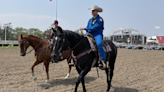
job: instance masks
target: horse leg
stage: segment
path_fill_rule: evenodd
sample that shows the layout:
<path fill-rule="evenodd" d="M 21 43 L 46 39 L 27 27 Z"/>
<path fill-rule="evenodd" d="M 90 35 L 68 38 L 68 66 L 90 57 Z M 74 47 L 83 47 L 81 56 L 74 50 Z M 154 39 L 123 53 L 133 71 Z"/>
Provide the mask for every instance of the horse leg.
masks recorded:
<path fill-rule="evenodd" d="M 83 88 L 83 92 L 86 92 L 84 80 L 84 78 L 89 71 L 90 71 L 91 67 L 86 66 L 80 73 L 80 74 L 76 82 L 75 89 L 75 91 L 73 92 L 77 92 L 78 84 L 79 86 L 80 81 L 82 81 Z M 78 72 L 80 71 L 78 70 L 77 70 Z"/>
<path fill-rule="evenodd" d="M 49 78 L 49 61 L 44 61 L 45 68 L 46 68 L 47 80 L 44 81 L 47 82 L 48 82 Z"/>
<path fill-rule="evenodd" d="M 111 86 L 111 82 L 113 77 L 114 66 L 115 60 L 116 59 L 112 58 L 108 61 L 111 62 L 109 64 L 109 68 L 106 69 L 105 72 L 106 70 L 107 80 L 107 85 L 108 83 L 107 91 L 105 92 L 109 92 Z"/>
<path fill-rule="evenodd" d="M 33 79 L 34 80 L 38 79 L 37 78 L 36 76 L 35 78 L 34 71 L 34 66 L 39 65 L 37 64 L 42 63 L 36 59 L 32 65 L 31 67 Z"/>
<path fill-rule="evenodd" d="M 69 65 L 70 62 L 71 64 L 71 58 L 68 62 L 68 67 L 69 67 L 68 73 L 66 77 L 63 79 L 67 79 L 70 75 L 71 69 L 71 65 Z M 68 59 L 67 58 L 67 60 L 68 60 Z"/>
<path fill-rule="evenodd" d="M 82 82 L 83 92 L 86 92 L 85 83 L 84 84 L 84 79 L 83 77 Z M 79 73 L 80 76 L 81 71 L 76 65 L 77 72 Z"/>
<path fill-rule="evenodd" d="M 86 91 L 84 79 L 83 77 L 82 82 L 83 92 L 87 92 Z"/>
<path fill-rule="evenodd" d="M 109 76 L 110 72 L 109 68 L 106 68 L 105 70 L 106 72 L 107 80 L 108 88 L 107 86 L 107 91 L 105 92 L 109 92 L 111 84 L 110 83 L 110 79 L 109 81 L 110 77 L 109 79 L 110 74 Z"/>

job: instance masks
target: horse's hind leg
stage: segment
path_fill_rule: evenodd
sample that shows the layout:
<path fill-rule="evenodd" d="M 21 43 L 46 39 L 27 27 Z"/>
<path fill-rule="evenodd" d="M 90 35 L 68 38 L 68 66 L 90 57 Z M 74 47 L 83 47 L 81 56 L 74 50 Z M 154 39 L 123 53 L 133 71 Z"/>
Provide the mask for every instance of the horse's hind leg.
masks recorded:
<path fill-rule="evenodd" d="M 112 58 L 108 61 L 111 62 L 109 64 L 109 68 L 106 68 L 105 72 L 106 70 L 107 79 L 108 89 L 107 87 L 107 92 L 109 92 L 111 86 L 111 82 L 113 77 L 114 66 L 115 62 L 115 58 L 114 57 L 110 57 Z"/>
<path fill-rule="evenodd" d="M 71 63 L 71 59 L 69 61 L 67 61 L 68 62 L 68 67 L 69 67 L 68 73 L 67 76 L 64 78 L 67 79 L 70 76 L 71 68 L 73 66 L 69 65 L 69 63 Z M 68 60 L 68 59 L 67 59 Z"/>
<path fill-rule="evenodd" d="M 44 82 L 48 82 L 49 78 L 49 61 L 44 61 L 45 68 L 46 68 L 47 80 Z"/>
<path fill-rule="evenodd" d="M 36 59 L 32 65 L 31 67 L 33 79 L 34 80 L 38 79 L 37 78 L 36 76 L 35 78 L 34 71 L 34 66 L 39 65 L 37 64 L 42 63 L 40 62 Z"/>
<path fill-rule="evenodd" d="M 109 81 L 110 77 L 109 79 L 110 76 L 109 73 L 110 75 L 110 70 L 109 69 L 111 68 L 106 68 L 105 71 L 106 71 L 107 81 L 108 87 L 106 92 L 109 92 L 111 84 L 110 79 Z"/>

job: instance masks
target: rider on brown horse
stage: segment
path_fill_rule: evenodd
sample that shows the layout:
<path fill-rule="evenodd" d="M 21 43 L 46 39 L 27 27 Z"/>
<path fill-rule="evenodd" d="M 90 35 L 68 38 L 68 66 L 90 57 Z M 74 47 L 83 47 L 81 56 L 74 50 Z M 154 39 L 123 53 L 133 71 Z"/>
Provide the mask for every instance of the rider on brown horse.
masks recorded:
<path fill-rule="evenodd" d="M 56 20 L 55 19 L 54 24 L 55 28 L 52 28 L 52 30 L 50 36 L 52 40 L 54 38 L 52 37 L 56 34 L 62 33 L 63 30 L 62 29 L 59 25 L 58 27 L 58 21 Z"/>

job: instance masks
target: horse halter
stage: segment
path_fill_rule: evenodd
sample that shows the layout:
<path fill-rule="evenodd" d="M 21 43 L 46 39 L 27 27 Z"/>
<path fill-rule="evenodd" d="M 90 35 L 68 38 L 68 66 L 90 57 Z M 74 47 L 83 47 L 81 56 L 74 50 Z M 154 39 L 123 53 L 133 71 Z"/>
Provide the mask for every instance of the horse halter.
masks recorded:
<path fill-rule="evenodd" d="M 24 38 L 20 41 L 19 42 L 19 44 L 22 45 L 23 45 L 23 52 L 27 52 L 25 50 L 26 46 L 25 48 L 25 39 Z M 24 43 L 20 44 L 22 41 Z M 29 44 L 28 40 L 27 43 Z"/>
<path fill-rule="evenodd" d="M 22 42 L 24 42 L 20 45 L 24 45 L 23 52 L 27 52 L 25 50 L 26 46 L 25 48 L 25 39 L 23 37 L 21 41 L 19 41 L 19 43 Z M 39 44 L 34 48 L 27 53 L 25 54 L 28 54 L 39 46 L 43 41 L 42 39 Z M 28 40 L 27 43 L 29 44 Z"/>

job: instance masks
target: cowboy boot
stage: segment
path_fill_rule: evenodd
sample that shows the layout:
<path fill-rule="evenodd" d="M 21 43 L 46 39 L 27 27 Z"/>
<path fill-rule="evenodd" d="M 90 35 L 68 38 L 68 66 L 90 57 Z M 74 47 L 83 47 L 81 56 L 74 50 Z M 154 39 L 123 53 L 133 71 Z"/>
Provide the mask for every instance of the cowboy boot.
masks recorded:
<path fill-rule="evenodd" d="M 98 52 L 99 57 L 99 61 L 98 64 L 99 62 L 99 67 L 101 70 L 105 70 L 107 67 L 103 60 L 101 58 L 100 54 Z"/>

